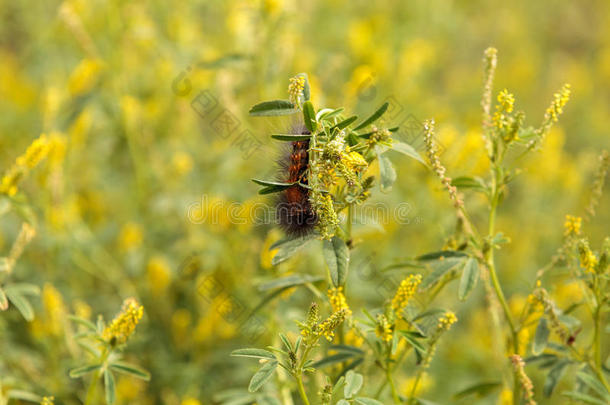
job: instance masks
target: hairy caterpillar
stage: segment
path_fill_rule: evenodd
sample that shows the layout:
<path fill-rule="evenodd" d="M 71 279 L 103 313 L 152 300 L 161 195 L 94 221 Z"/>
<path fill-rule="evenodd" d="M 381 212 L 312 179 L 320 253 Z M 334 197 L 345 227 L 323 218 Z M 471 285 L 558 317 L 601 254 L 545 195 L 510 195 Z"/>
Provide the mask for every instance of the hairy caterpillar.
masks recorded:
<path fill-rule="evenodd" d="M 288 236 L 293 237 L 301 237 L 312 232 L 317 222 L 317 217 L 309 198 L 309 189 L 306 187 L 308 183 L 309 155 L 309 140 L 302 141 L 293 141 L 287 154 L 279 160 L 279 165 L 282 172 L 280 180 L 287 183 L 296 183 L 285 189 L 281 192 L 277 201 L 276 210 L 276 215 L 278 223 Z M 298 131 L 302 134 L 310 134 L 305 128 Z"/>

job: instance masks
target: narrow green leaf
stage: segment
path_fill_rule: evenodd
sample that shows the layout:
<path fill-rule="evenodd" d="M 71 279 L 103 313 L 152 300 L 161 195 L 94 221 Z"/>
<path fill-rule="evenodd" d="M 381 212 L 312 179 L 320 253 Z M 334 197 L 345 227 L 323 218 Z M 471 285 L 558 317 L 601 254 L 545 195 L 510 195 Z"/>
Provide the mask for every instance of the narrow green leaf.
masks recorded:
<path fill-rule="evenodd" d="M 543 387 L 543 395 L 547 398 L 551 396 L 554 390 L 561 378 L 566 366 L 570 363 L 567 361 L 561 361 L 550 369 L 545 379 Z"/>
<path fill-rule="evenodd" d="M 31 322 L 34 318 L 34 312 L 32 307 L 30 303 L 27 298 L 17 292 L 10 290 L 7 288 L 5 292 L 9 300 L 18 310 L 22 315 L 26 321 Z"/>
<path fill-rule="evenodd" d="M 601 400 L 589 395 L 574 391 L 570 391 L 572 392 L 563 392 L 562 395 L 570 398 L 576 400 L 580 401 L 587 404 L 598 405 L 608 405 L 608 401 Z"/>
<path fill-rule="evenodd" d="M 338 405 L 350 405 L 350 404 L 347 400 L 343 399 L 341 399 L 335 404 Z"/>
<path fill-rule="evenodd" d="M 381 148 L 377 146 L 375 147 L 379 164 L 380 184 L 381 191 L 384 192 L 389 191 L 396 180 L 397 176 L 396 172 L 389 158 L 383 155 L 382 156 Z"/>
<path fill-rule="evenodd" d="M 271 136 L 272 138 L 277 140 L 293 142 L 294 141 L 303 141 L 308 140 L 311 138 L 311 134 L 272 134 Z"/>
<path fill-rule="evenodd" d="M 246 348 L 234 350 L 231 354 L 231 356 L 238 357 L 245 357 L 256 358 L 276 360 L 276 358 L 274 354 L 268 351 L 263 349 L 253 348 Z"/>
<path fill-rule="evenodd" d="M 386 111 L 388 108 L 389 104 L 390 103 L 386 102 L 368 118 L 365 120 L 355 128 L 353 129 L 356 131 L 365 127 L 371 124 L 381 117 Z"/>
<path fill-rule="evenodd" d="M 36 285 L 28 283 L 16 283 L 5 286 L 5 290 L 8 295 L 9 291 L 20 295 L 24 295 L 36 296 L 40 295 L 40 288 Z"/>
<path fill-rule="evenodd" d="M 290 352 L 294 352 L 294 350 L 290 341 L 287 336 L 282 333 L 279 333 L 279 336 L 287 350 Z"/>
<path fill-rule="evenodd" d="M 550 330 L 548 326 L 547 320 L 545 318 L 541 318 L 536 329 L 535 334 L 534 340 L 532 348 L 532 353 L 535 355 L 542 353 L 546 347 L 550 334 Z"/>
<path fill-rule="evenodd" d="M 7 398 L 11 399 L 27 401 L 31 402 L 40 403 L 42 399 L 39 395 L 29 392 L 21 390 L 10 390 L 6 393 L 7 397 Z"/>
<path fill-rule="evenodd" d="M 296 183 L 287 183 L 274 181 L 270 181 L 255 179 L 250 179 L 255 183 L 259 185 L 266 186 L 260 190 L 259 189 L 259 194 L 268 194 L 282 191 L 295 184 Z"/>
<path fill-rule="evenodd" d="M 274 244 L 270 248 L 270 250 L 278 249 L 278 251 L 272 259 L 272 265 L 276 265 L 290 258 L 315 238 L 315 233 L 307 236 L 290 239 L 282 240 Z"/>
<path fill-rule="evenodd" d="M 452 180 L 451 184 L 456 187 L 462 189 L 476 189 L 482 191 L 486 189 L 486 187 L 482 179 L 475 177 L 466 176 L 457 177 Z"/>
<path fill-rule="evenodd" d="M 315 116 L 315 111 L 313 105 L 310 101 L 306 101 L 303 105 L 303 111 L 304 123 L 306 127 L 310 132 L 314 132 L 317 128 L 317 124 Z"/>
<path fill-rule="evenodd" d="M 428 166 L 426 162 L 416 150 L 410 145 L 401 142 L 393 141 L 392 144 L 392 150 L 399 152 L 422 163 L 424 166 Z"/>
<path fill-rule="evenodd" d="M 329 346 L 329 351 L 334 351 L 332 350 L 342 353 L 351 353 L 355 355 L 363 356 L 365 354 L 364 350 L 354 346 L 342 344 L 335 344 L 337 345 L 333 345 Z"/>
<path fill-rule="evenodd" d="M 319 111 L 317 115 L 317 119 L 320 121 L 321 120 L 327 121 L 342 113 L 345 109 L 341 107 L 333 110 L 331 109 L 324 109 Z"/>
<path fill-rule="evenodd" d="M 337 130 L 341 130 L 347 127 L 356 120 L 357 120 L 358 117 L 356 116 L 352 116 L 340 122 L 331 128 L 331 131 L 337 129 Z"/>
<path fill-rule="evenodd" d="M 323 245 L 323 255 L 329 269 L 332 282 L 335 287 L 339 287 L 344 285 L 347 276 L 349 260 L 349 250 L 345 242 L 340 238 L 335 236 L 330 240 L 324 240 Z"/>
<path fill-rule="evenodd" d="M 253 116 L 273 116 L 290 115 L 295 113 L 299 111 L 290 101 L 284 100 L 275 100 L 271 101 L 268 101 L 257 104 L 250 109 L 249 114 Z"/>
<path fill-rule="evenodd" d="M 402 330 L 397 331 L 408 341 L 411 346 L 423 353 L 427 352 L 426 351 L 426 349 L 419 341 L 418 342 L 415 334 L 413 334 L 417 332 L 406 331 Z"/>
<path fill-rule="evenodd" d="M 458 292 L 458 296 L 461 301 L 465 300 L 476 285 L 478 281 L 479 277 L 479 268 L 477 260 L 473 258 L 469 258 L 466 262 L 462 274 L 460 281 Z"/>
<path fill-rule="evenodd" d="M 74 322 L 83 326 L 92 331 L 96 331 L 96 326 L 90 321 L 86 319 L 72 315 L 68 315 L 68 319 Z"/>
<path fill-rule="evenodd" d="M 323 358 L 319 360 L 312 364 L 312 367 L 316 369 L 339 363 L 342 363 L 357 356 L 353 353 L 338 353 Z"/>
<path fill-rule="evenodd" d="M 610 394 L 601 382 L 595 377 L 582 371 L 577 373 L 578 379 L 599 395 L 610 403 Z"/>
<path fill-rule="evenodd" d="M 99 364 L 91 364 L 71 369 L 69 372 L 69 376 L 72 378 L 76 378 L 94 371 L 100 368 L 102 366 Z"/>
<path fill-rule="evenodd" d="M 261 367 L 253 376 L 250 382 L 248 389 L 249 392 L 255 392 L 271 378 L 277 367 L 278 361 L 274 360 L 268 362 Z"/>
<path fill-rule="evenodd" d="M 357 373 L 351 370 L 346 373 L 346 384 L 344 390 L 344 396 L 347 398 L 351 398 L 358 393 L 362 386 L 363 382 L 363 377 L 361 374 Z"/>
<path fill-rule="evenodd" d="M 417 257 L 416 260 L 421 261 L 427 261 L 451 258 L 455 258 L 466 257 L 467 255 L 466 253 L 459 251 L 444 250 L 446 251 L 439 251 L 426 254 Z"/>
<path fill-rule="evenodd" d="M 151 376 L 149 372 L 137 366 L 129 363 L 117 361 L 110 365 L 110 368 L 118 372 L 130 375 L 143 380 L 148 381 L 150 380 Z"/>
<path fill-rule="evenodd" d="M 355 403 L 363 405 L 383 405 L 383 403 L 374 399 L 365 397 L 358 397 L 354 399 L 354 401 Z"/>
<path fill-rule="evenodd" d="M 451 259 L 440 260 L 431 263 L 433 271 L 426 276 L 421 284 L 421 289 L 425 290 L 429 288 L 434 285 L 441 280 L 441 278 L 453 270 L 457 270 L 461 266 L 465 264 L 465 258 L 449 258 Z"/>
<path fill-rule="evenodd" d="M 115 381 L 114 376 L 110 370 L 106 369 L 104 373 L 105 396 L 107 404 L 112 405 L 115 401 L 116 394 L 115 387 Z"/>
<path fill-rule="evenodd" d="M 472 395 L 474 395 L 479 398 L 486 396 L 502 386 L 502 382 L 494 381 L 492 382 L 483 382 L 475 384 L 465 389 L 460 391 L 453 395 L 453 398 L 456 400 L 462 399 Z"/>

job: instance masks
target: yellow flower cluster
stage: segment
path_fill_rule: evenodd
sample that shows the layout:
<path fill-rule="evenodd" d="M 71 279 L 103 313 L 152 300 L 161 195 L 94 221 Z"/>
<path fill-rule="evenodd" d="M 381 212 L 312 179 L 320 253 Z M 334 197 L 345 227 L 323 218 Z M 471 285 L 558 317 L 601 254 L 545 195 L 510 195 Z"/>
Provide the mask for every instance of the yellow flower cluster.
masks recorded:
<path fill-rule="evenodd" d="M 354 171 L 363 171 L 367 168 L 368 164 L 362 155 L 357 152 L 353 151 L 348 153 L 343 157 L 348 168 Z"/>
<path fill-rule="evenodd" d="M 347 315 L 347 309 L 342 309 L 336 312 L 335 312 L 328 318 L 321 323 L 318 327 L 318 336 L 324 336 L 328 341 L 332 341 L 334 335 L 334 331 L 345 319 Z"/>
<path fill-rule="evenodd" d="M 333 287 L 328 290 L 328 294 L 331 305 L 334 313 L 335 312 L 345 309 L 346 311 L 346 316 L 351 316 L 352 312 L 349 307 L 347 303 L 346 298 L 343 292 L 343 287 Z"/>
<path fill-rule="evenodd" d="M 134 333 L 136 326 L 143 315 L 143 308 L 134 298 L 129 298 L 124 301 L 122 310 L 105 329 L 103 332 L 103 338 L 112 344 L 113 346 L 125 344 L 129 337 Z"/>
<path fill-rule="evenodd" d="M 39 164 L 41 160 L 47 156 L 50 150 L 52 145 L 48 138 L 44 133 L 34 141 L 27 149 L 25 153 L 17 158 L 15 163 L 4 175 L 0 184 L 0 192 L 11 196 L 15 195 L 18 189 L 18 185 L 20 181 L 29 171 Z"/>
<path fill-rule="evenodd" d="M 564 232 L 564 236 L 577 236 L 580 234 L 582 222 L 582 217 L 577 217 L 570 215 L 566 215 L 564 226 L 565 231 Z"/>
<path fill-rule="evenodd" d="M 456 316 L 453 312 L 449 311 L 439 318 L 438 324 L 437 326 L 439 330 L 446 331 L 450 329 L 451 325 L 455 323 L 458 320 Z"/>
<path fill-rule="evenodd" d="M 401 281 L 396 293 L 392 300 L 392 307 L 398 316 L 400 316 L 400 312 L 405 308 L 409 301 L 415 294 L 417 291 L 417 289 L 422 280 L 422 276 L 418 274 L 416 275 L 410 275 Z"/>
<path fill-rule="evenodd" d="M 584 241 L 579 244 L 579 251 L 580 265 L 584 268 L 586 272 L 590 273 L 594 273 L 598 262 L 597 258 L 590 248 L 587 242 Z"/>
<path fill-rule="evenodd" d="M 41 405 L 54 405 L 54 397 L 52 396 L 44 396 L 41 401 L 40 404 Z"/>
<path fill-rule="evenodd" d="M 289 100 L 295 105 L 300 108 L 302 100 L 305 83 L 305 77 L 301 75 L 297 75 L 297 76 L 290 78 L 290 83 L 288 89 L 289 96 Z"/>
<path fill-rule="evenodd" d="M 386 342 L 392 341 L 393 334 L 393 330 L 392 326 L 386 316 L 381 314 L 377 316 L 377 324 L 375 330 L 376 335 L 380 338 Z"/>
<path fill-rule="evenodd" d="M 493 120 L 497 128 L 501 129 L 509 125 L 509 121 L 506 114 L 513 112 L 514 106 L 515 98 L 513 94 L 508 92 L 507 89 L 505 89 L 499 93 L 497 99 L 498 103 L 496 107 L 496 112 L 494 113 Z"/>
<path fill-rule="evenodd" d="M 553 122 L 557 122 L 559 115 L 563 112 L 563 108 L 569 100 L 571 92 L 569 84 L 565 84 L 558 92 L 554 94 L 554 98 L 550 105 L 546 111 L 546 116 L 550 118 Z"/>

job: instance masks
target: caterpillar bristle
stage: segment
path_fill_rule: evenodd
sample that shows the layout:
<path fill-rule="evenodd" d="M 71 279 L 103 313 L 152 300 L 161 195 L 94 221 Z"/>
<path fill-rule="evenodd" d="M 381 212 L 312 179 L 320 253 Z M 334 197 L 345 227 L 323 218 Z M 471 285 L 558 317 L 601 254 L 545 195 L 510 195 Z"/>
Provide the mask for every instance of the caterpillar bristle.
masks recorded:
<path fill-rule="evenodd" d="M 311 233 L 314 229 L 317 222 L 317 217 L 309 199 L 309 189 L 298 184 L 295 184 L 282 191 L 279 196 L 276 208 L 276 214 L 279 225 L 289 237 L 302 237 Z M 309 141 L 293 141 L 291 145 L 289 152 L 286 157 L 277 162 L 281 172 L 281 180 L 289 183 L 298 182 L 304 185 L 308 184 L 307 176 L 309 163 Z M 302 129 L 297 133 L 306 134 L 310 133 L 305 129 Z"/>

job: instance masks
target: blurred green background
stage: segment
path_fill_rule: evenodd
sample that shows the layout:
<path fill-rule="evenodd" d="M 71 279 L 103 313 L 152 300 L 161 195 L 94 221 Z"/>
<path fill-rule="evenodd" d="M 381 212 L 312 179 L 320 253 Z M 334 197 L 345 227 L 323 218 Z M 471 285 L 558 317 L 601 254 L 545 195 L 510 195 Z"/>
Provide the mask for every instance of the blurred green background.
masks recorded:
<path fill-rule="evenodd" d="M 257 195 L 258 187 L 248 179 L 273 177 L 280 146 L 268 138 L 271 132 L 286 132 L 289 120 L 248 118 L 247 110 L 258 101 L 286 97 L 288 78 L 300 72 L 309 73 L 315 107 L 344 107 L 365 115 L 391 96 L 395 109 L 387 124 L 435 119 L 449 175 L 483 174 L 488 169 L 481 136 L 482 53 L 489 45 L 498 48 L 499 58 L 494 94 L 507 87 L 516 97 L 516 108 L 526 111 L 527 123 L 538 126 L 554 92 L 565 82 L 572 84 L 572 99 L 540 152 L 528 156 L 500 211 L 497 227 L 513 240 L 498 254 L 500 274 L 514 307 L 519 309 L 532 286 L 535 271 L 547 262 L 561 242 L 564 215 L 582 214 L 600 151 L 610 146 L 607 120 L 610 101 L 610 3 L 606 1 L 349 1 L 339 0 L 298 2 L 293 0 L 160 2 L 83 0 L 34 2 L 0 0 L 0 167 L 5 171 L 40 133 L 51 134 L 57 145 L 52 155 L 23 182 L 18 195 L 26 217 L 34 223 L 38 234 L 15 268 L 15 279 L 38 283 L 44 291 L 35 304 L 36 320 L 27 324 L 13 308 L 0 316 L 0 376 L 14 376 L 14 386 L 57 397 L 57 403 L 78 404 L 84 383 L 69 378 L 66 371 L 78 363 L 79 354 L 67 332 L 67 313 L 111 318 L 126 296 L 138 297 L 146 312 L 126 356 L 151 371 L 153 378 L 149 384 L 122 377 L 118 382 L 118 404 L 212 404 L 213 393 L 232 388 L 245 388 L 254 366 L 229 357 L 232 348 L 273 343 L 279 330 L 297 333 L 293 320 L 301 317 L 313 297 L 308 290 L 286 291 L 257 313 L 253 331 L 243 327 L 245 314 L 265 296 L 256 287 L 276 277 L 293 273 L 325 275 L 319 245 L 281 266 L 271 267 L 268 246 L 282 236 L 273 225 L 251 220 L 247 213 L 271 201 Z M 433 175 L 415 161 L 394 156 L 398 181 L 389 195 L 376 192 L 375 200 L 392 210 L 401 203 L 408 203 L 408 224 L 392 220 L 354 227 L 360 243 L 353 259 L 348 300 L 355 311 L 381 303 L 387 296 L 380 287 L 388 276 L 372 270 L 441 247 L 454 227 L 454 210 Z M 440 301 L 457 312 L 460 321 L 437 353 L 423 396 L 441 403 L 452 403 L 451 394 L 472 383 L 498 377 L 501 367 L 489 367 L 495 343 L 488 329 L 482 288 L 465 304 L 457 303 L 454 287 Z M 594 221 L 583 225 L 594 246 L 599 246 L 610 221 L 610 200 L 605 196 Z M 8 252 L 23 220 L 11 211 L 0 222 L 0 250 Z M 580 289 L 558 277 L 553 295 L 563 307 L 579 300 Z M 466 202 L 476 221 L 485 222 L 483 198 L 467 196 Z M 401 372 L 403 391 L 412 372 L 407 365 Z M 502 403 L 496 392 L 482 403 Z M 538 394 L 543 380 L 531 371 Z M 200 288 L 214 279 L 214 290 Z"/>

